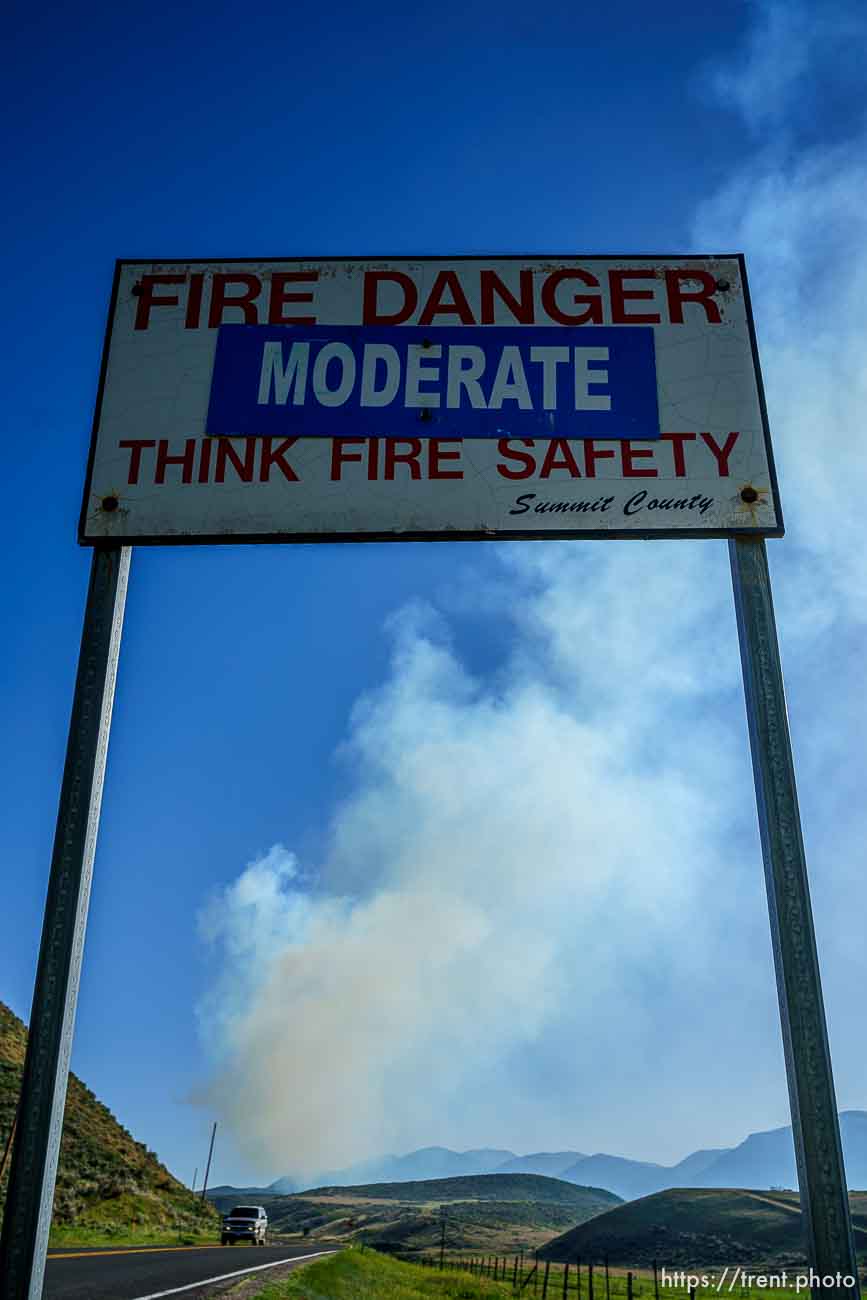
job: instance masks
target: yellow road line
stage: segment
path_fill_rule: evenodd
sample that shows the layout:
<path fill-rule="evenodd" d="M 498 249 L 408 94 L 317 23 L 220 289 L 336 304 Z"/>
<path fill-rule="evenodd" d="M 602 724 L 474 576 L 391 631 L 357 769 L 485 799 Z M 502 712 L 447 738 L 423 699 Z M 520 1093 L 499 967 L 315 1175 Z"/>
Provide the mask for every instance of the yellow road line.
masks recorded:
<path fill-rule="evenodd" d="M 48 1259 L 61 1259 L 104 1256 L 109 1255 L 119 1255 L 135 1253 L 153 1253 L 216 1249 L 224 1249 L 221 1245 L 214 1243 L 205 1243 L 200 1245 L 190 1246 L 183 1246 L 111 1248 L 102 1250 L 81 1250 L 77 1252 L 59 1253 L 48 1252 Z"/>

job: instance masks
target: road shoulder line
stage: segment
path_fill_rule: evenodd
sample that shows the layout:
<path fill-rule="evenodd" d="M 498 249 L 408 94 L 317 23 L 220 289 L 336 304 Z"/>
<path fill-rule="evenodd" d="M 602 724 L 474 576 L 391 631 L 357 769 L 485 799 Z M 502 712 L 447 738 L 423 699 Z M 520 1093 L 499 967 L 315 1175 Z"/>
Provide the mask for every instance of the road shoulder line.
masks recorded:
<path fill-rule="evenodd" d="M 171 1296 L 200 1287 L 213 1284 L 254 1272 L 260 1271 L 286 1264 L 314 1258 L 338 1252 L 333 1250 L 314 1252 L 307 1255 L 290 1257 L 260 1265 L 235 1271 L 222 1275 L 204 1279 L 175 1288 L 135 1298 L 135 1300 L 160 1300 L 164 1297 Z"/>

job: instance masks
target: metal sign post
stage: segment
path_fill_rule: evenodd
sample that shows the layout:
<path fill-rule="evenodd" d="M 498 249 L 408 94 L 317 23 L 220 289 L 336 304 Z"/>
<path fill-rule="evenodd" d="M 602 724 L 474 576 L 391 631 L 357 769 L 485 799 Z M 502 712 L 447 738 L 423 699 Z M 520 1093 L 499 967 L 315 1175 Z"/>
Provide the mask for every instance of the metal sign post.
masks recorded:
<path fill-rule="evenodd" d="M 778 642 L 764 539 L 731 538 L 729 546 L 756 794 L 802 1212 L 813 1295 L 858 1297 L 859 1286 L 810 899 Z"/>
<path fill-rule="evenodd" d="M 60 1144 L 81 965 L 131 553 L 131 546 L 100 545 L 94 549 L 60 798 L 45 913 L 0 1247 L 0 1294 L 4 1300 L 41 1300 Z"/>

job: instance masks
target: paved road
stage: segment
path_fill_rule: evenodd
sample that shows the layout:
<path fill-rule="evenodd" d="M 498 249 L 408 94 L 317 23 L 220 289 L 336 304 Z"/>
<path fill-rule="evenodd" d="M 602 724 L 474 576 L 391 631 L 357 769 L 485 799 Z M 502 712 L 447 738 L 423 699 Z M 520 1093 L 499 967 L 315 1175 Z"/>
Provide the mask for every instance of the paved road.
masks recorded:
<path fill-rule="evenodd" d="M 302 1260 L 323 1252 L 310 1245 L 256 1247 L 249 1245 L 222 1246 L 191 1247 L 62 1249 L 49 1252 L 43 1300 L 143 1300 L 179 1290 L 179 1300 L 197 1300 L 199 1284 L 238 1271 L 283 1261 Z M 272 1270 L 265 1268 L 258 1275 L 264 1283 Z"/>

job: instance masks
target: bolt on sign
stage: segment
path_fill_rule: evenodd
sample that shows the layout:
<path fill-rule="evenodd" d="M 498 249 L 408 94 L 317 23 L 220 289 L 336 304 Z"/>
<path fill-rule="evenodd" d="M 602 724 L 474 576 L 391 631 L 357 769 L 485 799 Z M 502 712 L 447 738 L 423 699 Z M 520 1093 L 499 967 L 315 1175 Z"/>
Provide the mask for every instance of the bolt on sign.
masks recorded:
<path fill-rule="evenodd" d="M 81 542 L 299 541 L 572 537 L 781 535 L 783 531 L 743 258 L 732 255 L 679 257 L 457 258 L 118 263 L 116 272 L 80 530 Z"/>

